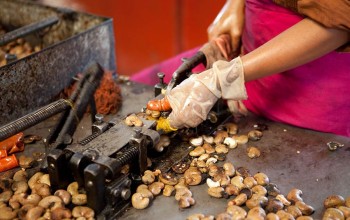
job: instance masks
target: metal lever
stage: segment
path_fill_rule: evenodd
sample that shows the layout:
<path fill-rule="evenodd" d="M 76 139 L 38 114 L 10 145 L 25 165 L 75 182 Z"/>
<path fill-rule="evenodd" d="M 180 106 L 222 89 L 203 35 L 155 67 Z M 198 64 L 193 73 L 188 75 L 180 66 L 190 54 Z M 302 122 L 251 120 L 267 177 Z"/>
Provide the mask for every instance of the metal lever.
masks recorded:
<path fill-rule="evenodd" d="M 50 18 L 31 24 L 24 26 L 0 36 L 0 46 L 2 46 L 12 41 L 24 36 L 53 25 L 57 23 L 58 23 L 59 19 L 56 17 L 50 17 Z"/>

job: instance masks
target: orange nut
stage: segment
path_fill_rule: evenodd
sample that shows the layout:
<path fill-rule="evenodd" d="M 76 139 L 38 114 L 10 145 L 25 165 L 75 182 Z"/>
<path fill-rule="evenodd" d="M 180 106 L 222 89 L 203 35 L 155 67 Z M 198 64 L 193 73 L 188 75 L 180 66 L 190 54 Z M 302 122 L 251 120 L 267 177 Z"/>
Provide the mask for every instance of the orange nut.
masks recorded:
<path fill-rule="evenodd" d="M 24 150 L 24 146 L 23 137 L 24 136 L 23 132 L 21 132 L 8 138 L 0 142 L 0 150 L 6 150 L 8 154 L 13 154 L 11 153 L 19 152 Z"/>
<path fill-rule="evenodd" d="M 170 111 L 171 109 L 170 103 L 169 102 L 167 98 L 165 97 L 159 100 L 153 100 L 149 101 L 147 105 L 147 109 L 154 111 L 161 111 L 159 112 L 166 111 Z"/>
<path fill-rule="evenodd" d="M 15 155 L 13 154 L 11 155 L 0 159 L 0 172 L 6 171 L 16 167 L 18 166 L 18 161 Z"/>
<path fill-rule="evenodd" d="M 0 150 L 0 159 L 8 156 L 7 153 L 7 151 L 5 150 Z"/>

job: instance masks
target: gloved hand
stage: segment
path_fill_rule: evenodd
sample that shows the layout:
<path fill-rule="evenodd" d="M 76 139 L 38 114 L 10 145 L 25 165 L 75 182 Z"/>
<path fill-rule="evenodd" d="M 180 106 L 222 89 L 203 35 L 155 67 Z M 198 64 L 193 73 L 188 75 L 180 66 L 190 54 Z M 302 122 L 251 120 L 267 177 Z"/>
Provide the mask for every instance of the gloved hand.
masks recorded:
<path fill-rule="evenodd" d="M 205 120 L 210 110 L 219 98 L 234 100 L 243 100 L 247 98 L 244 82 L 244 74 L 242 64 L 240 57 L 238 57 L 229 62 L 225 61 L 218 61 L 213 64 L 213 68 L 207 70 L 199 74 L 194 74 L 170 91 L 166 98 L 171 105 L 172 111 L 168 118 L 170 126 L 174 128 L 195 127 Z"/>
<path fill-rule="evenodd" d="M 244 23 L 244 8 L 245 0 L 228 0 L 217 16 L 213 22 L 208 28 L 208 37 L 209 41 L 213 40 L 217 38 L 223 34 L 228 34 L 231 40 L 230 45 L 231 43 L 231 50 L 235 58 L 240 52 L 241 40 L 241 36 L 243 31 Z"/>
<path fill-rule="evenodd" d="M 234 54 L 231 45 L 230 40 L 231 42 L 230 36 L 227 34 L 223 34 L 216 38 L 203 45 L 200 49 L 200 51 L 202 51 L 206 57 L 206 67 L 207 69 L 212 68 L 212 64 L 217 61 L 220 60 L 226 60 L 226 61 L 230 60 L 235 57 L 233 56 L 238 56 L 238 54 Z"/>

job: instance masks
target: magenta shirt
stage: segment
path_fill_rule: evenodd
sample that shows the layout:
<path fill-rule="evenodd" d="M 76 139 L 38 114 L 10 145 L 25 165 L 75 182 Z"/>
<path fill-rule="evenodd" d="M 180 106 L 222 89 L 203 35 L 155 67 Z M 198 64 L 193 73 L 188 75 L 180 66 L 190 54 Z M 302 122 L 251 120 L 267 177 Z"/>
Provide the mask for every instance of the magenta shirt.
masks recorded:
<path fill-rule="evenodd" d="M 343 53 L 333 52 L 314 61 L 294 69 L 257 80 L 246 83 L 246 86 L 249 98 L 244 103 L 249 110 L 255 113 L 274 120 L 305 128 L 347 136 L 350 136 L 350 53 Z M 302 17 L 288 10 L 273 3 L 269 0 L 246 0 L 246 23 L 244 32 L 242 37 L 245 52 L 251 51 L 263 44 L 289 27 L 300 21 Z"/>
<path fill-rule="evenodd" d="M 304 128 L 325 132 L 333 133 L 350 137 L 350 53 L 341 53 L 333 52 L 312 62 L 289 71 L 277 74 L 257 80 L 246 83 L 248 98 L 244 103 L 248 109 L 256 114 L 263 116 L 272 120 L 281 122 Z M 253 50 L 263 44 L 289 27 L 300 21 L 302 17 L 286 9 L 275 4 L 270 0 L 246 0 L 246 14 L 245 29 L 242 38 L 245 53 Z M 166 73 L 165 82 L 169 82 L 173 72 L 178 68 L 181 63 L 180 59 L 184 57 L 191 57 L 199 48 L 195 48 L 170 59 L 141 71 L 133 75 L 131 79 L 137 82 L 154 85 L 158 82 L 157 73 L 162 72 Z M 199 67 L 196 71 L 203 71 L 205 67 Z"/>

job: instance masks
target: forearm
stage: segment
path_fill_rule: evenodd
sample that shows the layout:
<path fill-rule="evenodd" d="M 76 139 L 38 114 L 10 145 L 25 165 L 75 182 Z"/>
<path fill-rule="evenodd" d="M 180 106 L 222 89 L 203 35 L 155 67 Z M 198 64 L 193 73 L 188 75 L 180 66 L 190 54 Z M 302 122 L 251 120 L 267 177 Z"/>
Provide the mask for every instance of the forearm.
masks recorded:
<path fill-rule="evenodd" d="M 343 30 L 326 28 L 323 26 L 309 19 L 304 19 L 295 25 L 280 34 L 255 50 L 241 57 L 245 74 L 245 81 L 251 81 L 266 76 L 285 71 L 304 64 L 316 59 L 340 47 L 350 40 L 349 33 Z"/>

